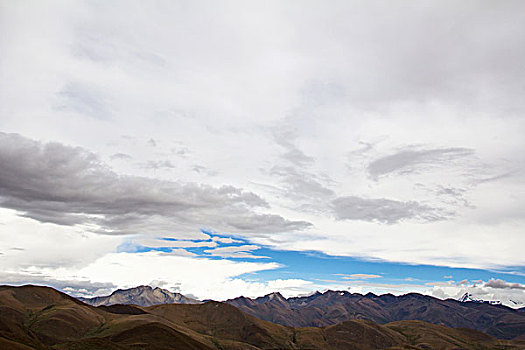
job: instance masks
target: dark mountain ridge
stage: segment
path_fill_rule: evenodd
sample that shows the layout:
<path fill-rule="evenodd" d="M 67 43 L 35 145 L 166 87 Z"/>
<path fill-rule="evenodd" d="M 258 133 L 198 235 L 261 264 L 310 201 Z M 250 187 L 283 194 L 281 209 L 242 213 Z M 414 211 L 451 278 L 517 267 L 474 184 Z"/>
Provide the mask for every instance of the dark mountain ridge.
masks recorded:
<path fill-rule="evenodd" d="M 525 334 L 525 313 L 502 305 L 492 305 L 487 303 L 467 302 L 461 302 L 452 299 L 442 300 L 430 296 L 413 293 L 397 296 L 391 294 L 377 295 L 370 293 L 365 295 L 343 291 L 327 291 L 323 293 L 317 292 L 311 296 L 286 298 L 278 293 L 273 293 L 254 299 L 241 297 L 225 301 L 247 313 L 264 320 L 288 326 L 299 327 L 321 327 L 333 325 L 348 320 L 362 319 L 381 324 L 398 321 L 409 320 L 419 320 L 455 328 L 462 327 L 474 329 L 502 339 L 512 339 Z"/>

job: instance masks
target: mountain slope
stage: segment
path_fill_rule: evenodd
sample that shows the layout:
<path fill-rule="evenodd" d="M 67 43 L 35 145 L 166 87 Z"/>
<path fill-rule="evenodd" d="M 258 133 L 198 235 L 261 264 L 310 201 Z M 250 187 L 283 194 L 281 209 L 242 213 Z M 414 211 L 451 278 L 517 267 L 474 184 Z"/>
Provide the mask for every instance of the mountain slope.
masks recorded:
<path fill-rule="evenodd" d="M 264 320 L 284 325 L 298 327 L 319 326 L 327 326 L 354 319 L 365 319 L 381 324 L 404 320 L 419 320 L 455 328 L 462 327 L 474 329 L 502 339 L 512 339 L 525 334 L 525 313 L 504 306 L 470 302 L 465 303 L 450 299 L 442 300 L 415 293 L 398 296 L 387 294 L 378 296 L 371 293 L 364 295 L 350 293 L 346 291 L 329 291 L 305 297 L 298 297 L 286 299 L 266 296 L 255 299 L 241 297 L 225 301 L 245 312 Z"/>
<path fill-rule="evenodd" d="M 132 304 L 142 306 L 149 306 L 161 304 L 168 304 L 172 303 L 179 304 L 196 304 L 201 302 L 178 293 L 173 293 L 167 290 L 159 288 L 153 288 L 149 286 L 140 286 L 135 288 L 125 289 L 121 289 L 114 291 L 111 295 L 91 298 L 80 298 L 78 299 L 90 305 L 95 306 L 121 304 Z"/>
<path fill-rule="evenodd" d="M 357 349 L 493 349 L 497 348 L 516 349 L 524 348 L 525 342 L 497 340 L 485 334 L 467 329 L 455 329 L 414 321 L 404 321 L 383 325 L 364 320 L 353 320 L 326 327 L 312 327 L 300 328 L 288 327 L 264 321 L 244 313 L 234 306 L 225 303 L 211 302 L 200 304 L 170 304 L 145 307 L 122 305 L 95 307 L 80 302 L 51 288 L 30 286 L 18 287 L 0 286 L 0 348 L 27 350 L 32 349 L 53 350 L 99 350 L 148 349 L 160 350 L 175 349 L 205 350 L 310 349 L 328 350 Z"/>

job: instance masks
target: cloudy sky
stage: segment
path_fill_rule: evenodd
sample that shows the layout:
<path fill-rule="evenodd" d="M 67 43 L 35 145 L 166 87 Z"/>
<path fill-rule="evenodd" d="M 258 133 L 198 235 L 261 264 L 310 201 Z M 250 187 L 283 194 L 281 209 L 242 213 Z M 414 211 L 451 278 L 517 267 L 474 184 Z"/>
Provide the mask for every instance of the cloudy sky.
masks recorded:
<path fill-rule="evenodd" d="M 525 302 L 525 8 L 523 1 L 80 1 L 33 1 L 5 0 L 0 6 L 0 284 L 48 284 L 76 295 L 98 295 L 146 283 L 202 298 L 224 299 L 240 295 L 257 296 L 277 290 L 288 296 L 328 289 L 400 294 L 415 290 L 445 299 L 469 291 L 482 298 Z"/>

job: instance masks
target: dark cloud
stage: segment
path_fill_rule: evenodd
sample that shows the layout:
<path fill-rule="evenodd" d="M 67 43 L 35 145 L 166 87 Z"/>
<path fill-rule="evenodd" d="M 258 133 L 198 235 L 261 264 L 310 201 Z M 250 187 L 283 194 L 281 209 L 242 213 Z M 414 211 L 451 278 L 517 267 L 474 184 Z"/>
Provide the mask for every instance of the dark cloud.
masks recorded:
<path fill-rule="evenodd" d="M 262 233 L 298 230 L 310 226 L 308 222 L 287 220 L 279 216 L 255 213 L 257 209 L 268 207 L 268 203 L 256 194 L 231 186 L 213 187 L 199 184 L 157 180 L 143 177 L 118 175 L 110 169 L 94 154 L 81 148 L 70 147 L 57 143 L 40 143 L 15 134 L 0 133 L 0 206 L 20 211 L 22 215 L 43 222 L 50 222 L 63 225 L 90 224 L 98 226 L 100 232 L 110 234 L 146 233 L 153 234 L 195 231 L 204 226 L 224 231 L 230 231 Z"/>
<path fill-rule="evenodd" d="M 382 198 L 374 199 L 368 199 L 355 196 L 338 197 L 332 201 L 332 205 L 333 211 L 337 220 L 359 220 L 384 223 L 387 224 L 393 224 L 406 219 L 413 219 L 425 221 L 434 221 L 441 220 L 446 218 L 441 211 L 412 201 L 405 202 Z"/>
<path fill-rule="evenodd" d="M 500 279 L 492 279 L 487 282 L 486 282 L 484 286 L 487 287 L 495 288 L 500 289 L 514 289 L 525 290 L 525 285 L 524 285 L 517 283 L 509 283 Z"/>
<path fill-rule="evenodd" d="M 422 150 L 406 149 L 393 154 L 376 159 L 369 164 L 367 169 L 371 178 L 376 179 L 380 177 L 391 173 L 404 174 L 413 173 L 421 169 L 429 168 L 438 165 L 447 165 L 452 161 L 461 158 L 474 155 L 474 151 L 466 148 L 441 148 L 439 149 L 430 149 Z"/>

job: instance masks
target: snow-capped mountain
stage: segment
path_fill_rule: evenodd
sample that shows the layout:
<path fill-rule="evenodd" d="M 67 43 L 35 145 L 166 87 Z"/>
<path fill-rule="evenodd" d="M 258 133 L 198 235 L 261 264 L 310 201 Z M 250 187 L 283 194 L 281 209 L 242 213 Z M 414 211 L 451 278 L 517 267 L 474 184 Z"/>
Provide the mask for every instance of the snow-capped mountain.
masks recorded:
<path fill-rule="evenodd" d="M 502 302 L 498 300 L 486 300 L 475 298 L 471 293 L 465 292 L 459 299 L 458 297 L 458 301 L 463 302 L 470 302 L 483 303 L 487 303 L 493 305 L 498 305 L 502 304 Z"/>
<path fill-rule="evenodd" d="M 114 291 L 111 295 L 91 298 L 77 298 L 86 303 L 94 306 L 120 304 L 133 304 L 141 306 L 148 306 L 160 304 L 198 304 L 200 301 L 187 297 L 179 293 L 173 293 L 165 289 L 158 288 L 153 288 L 149 286 L 140 286 L 135 288 L 125 289 L 121 289 Z"/>
<path fill-rule="evenodd" d="M 459 299 L 458 297 L 458 301 L 463 302 L 469 302 L 484 303 L 494 305 L 504 305 L 512 308 L 515 309 L 523 308 L 525 305 L 523 302 L 517 301 L 512 299 L 492 300 L 488 300 L 480 298 L 479 298 L 468 292 L 465 292 Z"/>

